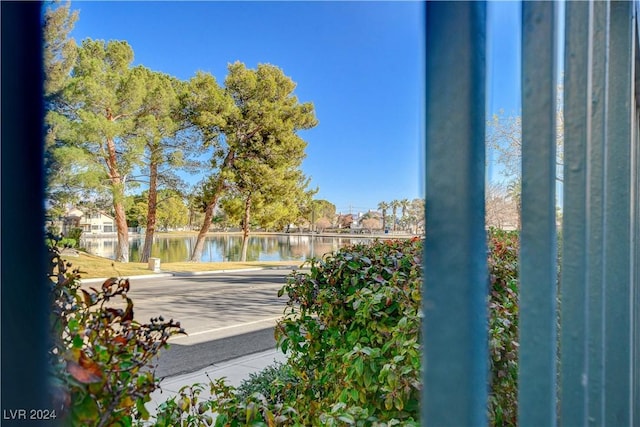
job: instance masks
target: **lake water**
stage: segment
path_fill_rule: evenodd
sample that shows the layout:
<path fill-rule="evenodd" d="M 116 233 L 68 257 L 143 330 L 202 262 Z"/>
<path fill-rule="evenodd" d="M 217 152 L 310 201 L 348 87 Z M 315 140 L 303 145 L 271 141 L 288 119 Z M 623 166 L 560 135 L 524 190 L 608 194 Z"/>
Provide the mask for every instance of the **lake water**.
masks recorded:
<path fill-rule="evenodd" d="M 348 237 L 330 237 L 311 235 L 303 235 L 290 234 L 286 235 L 258 235 L 249 237 L 249 245 L 247 251 L 247 261 L 302 261 L 314 257 L 319 258 L 344 246 L 359 243 L 371 243 L 374 239 L 370 238 Z M 242 236 L 238 235 L 206 236 L 201 262 L 240 261 L 242 242 Z M 152 257 L 160 258 L 162 262 L 182 262 L 187 261 L 196 242 L 196 236 L 184 237 L 168 237 L 155 235 L 152 250 Z M 107 258 L 115 259 L 115 249 L 117 242 L 117 238 L 103 237 L 82 237 L 81 246 L 86 248 L 88 252 Z M 137 261 L 144 242 L 144 236 L 132 236 L 130 240 L 130 261 Z"/>

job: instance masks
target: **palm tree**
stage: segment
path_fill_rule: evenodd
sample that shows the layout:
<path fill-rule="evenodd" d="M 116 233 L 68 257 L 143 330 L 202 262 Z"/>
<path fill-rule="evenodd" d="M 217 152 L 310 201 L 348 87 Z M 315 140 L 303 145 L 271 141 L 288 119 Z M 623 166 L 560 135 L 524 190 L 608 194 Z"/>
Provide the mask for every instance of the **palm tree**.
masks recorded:
<path fill-rule="evenodd" d="M 390 206 L 389 204 L 383 201 L 378 204 L 378 209 L 380 209 L 382 213 L 382 226 L 383 230 L 386 230 L 386 211 Z"/>
<path fill-rule="evenodd" d="M 397 219 L 396 220 L 397 209 L 401 206 L 399 201 L 398 200 L 394 200 L 390 202 L 390 205 L 392 209 L 393 223 L 393 229 L 394 233 L 396 231 L 396 227 Z"/>
<path fill-rule="evenodd" d="M 424 229 L 425 217 L 425 206 L 424 199 L 416 198 L 411 201 L 409 209 L 410 215 L 414 225 L 414 233 L 418 233 L 420 228 Z"/>
<path fill-rule="evenodd" d="M 405 199 L 400 200 L 399 202 L 401 209 L 401 224 L 403 224 L 403 229 L 406 229 L 405 225 L 407 221 L 406 214 L 406 212 L 410 204 L 409 200 L 405 198 Z"/>

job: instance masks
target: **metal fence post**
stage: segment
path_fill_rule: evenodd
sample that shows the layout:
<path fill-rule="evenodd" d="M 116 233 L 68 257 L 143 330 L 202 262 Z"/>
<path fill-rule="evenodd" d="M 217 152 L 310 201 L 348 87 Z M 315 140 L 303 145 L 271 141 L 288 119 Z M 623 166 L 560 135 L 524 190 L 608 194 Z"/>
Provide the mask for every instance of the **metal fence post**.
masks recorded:
<path fill-rule="evenodd" d="M 631 170 L 633 71 L 635 49 L 632 28 L 632 2 L 616 1 L 610 3 L 610 37 L 608 114 L 605 186 L 605 277 L 606 283 L 605 306 L 606 323 L 605 330 L 605 424 L 613 426 L 631 425 L 631 390 L 632 342 L 631 313 L 633 301 L 632 286 L 631 241 Z"/>
<path fill-rule="evenodd" d="M 604 408 L 604 329 L 605 325 L 604 304 L 605 294 L 603 245 L 604 241 L 604 206 L 605 196 L 604 185 L 605 163 L 605 152 L 607 133 L 607 97 L 609 16 L 609 2 L 594 2 L 593 11 L 593 42 L 591 124 L 591 136 L 587 141 L 587 196 L 586 200 L 587 230 L 587 261 L 588 265 L 587 284 L 588 311 L 589 315 L 587 346 L 588 350 L 588 420 L 590 426 L 603 426 Z"/>
<path fill-rule="evenodd" d="M 561 385 L 560 408 L 561 413 L 560 424 L 566 426 L 582 426 L 587 424 L 588 355 L 587 351 L 588 319 L 587 288 L 586 284 L 588 275 L 586 210 L 587 194 L 587 148 L 590 144 L 591 88 L 590 72 L 592 56 L 592 21 L 593 3 L 571 1 L 566 3 L 565 38 L 564 132 L 565 154 L 564 162 L 563 243 L 561 290 L 561 358 L 560 379 Z"/>
<path fill-rule="evenodd" d="M 632 418 L 631 425 L 636 426 L 640 426 L 640 258 L 640 146 L 640 122 L 639 109 L 638 105 L 640 101 L 636 96 L 633 108 L 634 112 L 633 117 L 633 135 L 632 156 L 633 162 L 632 171 L 634 175 L 632 182 L 633 187 L 632 192 L 632 203 L 633 213 L 632 217 L 633 225 L 633 253 L 631 259 L 633 270 L 633 284 L 632 337 L 633 341 L 632 374 Z M 640 59 L 637 55 L 637 50 L 635 59 L 636 65 L 634 76 L 635 87 L 640 88 L 640 78 L 639 71 L 637 64 Z"/>
<path fill-rule="evenodd" d="M 485 64 L 486 4 L 482 2 L 429 2 L 426 7 L 426 195 L 426 209 L 428 217 L 426 224 L 423 340 L 425 346 L 422 424 L 434 426 L 481 426 L 487 423 L 487 376 L 488 366 L 486 300 L 488 282 L 486 264 L 486 237 L 484 225 L 485 127 Z"/>
<path fill-rule="evenodd" d="M 557 274 L 555 187 L 556 181 L 556 3 L 533 1 L 522 3 L 522 218 L 520 265 L 520 326 L 519 388 L 518 417 L 521 426 L 556 426 L 556 359 L 557 353 L 556 322 Z"/>

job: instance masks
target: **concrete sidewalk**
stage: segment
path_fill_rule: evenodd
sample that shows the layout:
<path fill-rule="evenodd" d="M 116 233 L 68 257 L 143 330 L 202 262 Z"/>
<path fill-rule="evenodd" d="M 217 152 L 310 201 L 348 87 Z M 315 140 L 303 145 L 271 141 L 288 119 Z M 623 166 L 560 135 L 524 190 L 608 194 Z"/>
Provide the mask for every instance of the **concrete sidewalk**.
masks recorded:
<path fill-rule="evenodd" d="M 277 362 L 282 362 L 286 361 L 286 357 L 279 349 L 274 349 L 248 355 L 238 358 L 214 364 L 208 367 L 195 372 L 166 378 L 161 383 L 161 388 L 155 391 L 151 396 L 152 400 L 145 405 L 152 414 L 156 413 L 158 405 L 170 398 L 177 395 L 182 387 L 192 385 L 198 383 L 207 385 L 210 379 L 226 378 L 227 384 L 238 387 L 244 379 L 248 379 L 250 374 L 259 372 L 268 366 Z M 200 396 L 203 398 L 210 397 L 207 386 Z"/>

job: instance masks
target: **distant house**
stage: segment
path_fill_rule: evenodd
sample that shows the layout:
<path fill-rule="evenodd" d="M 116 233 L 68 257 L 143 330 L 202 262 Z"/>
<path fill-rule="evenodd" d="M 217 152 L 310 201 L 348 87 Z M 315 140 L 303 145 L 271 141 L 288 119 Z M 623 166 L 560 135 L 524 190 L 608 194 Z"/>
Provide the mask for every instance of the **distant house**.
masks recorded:
<path fill-rule="evenodd" d="M 83 231 L 83 235 L 95 234 L 106 234 L 110 235 L 116 233 L 116 227 L 114 218 L 102 212 L 85 213 L 75 208 L 69 210 L 63 220 L 62 232 L 66 235 L 69 230 L 73 228 L 81 228 Z"/>
<path fill-rule="evenodd" d="M 352 228 L 353 226 L 354 221 L 356 220 L 355 215 L 354 215 L 350 213 L 348 214 L 337 214 L 336 217 L 336 221 L 338 228 Z"/>

